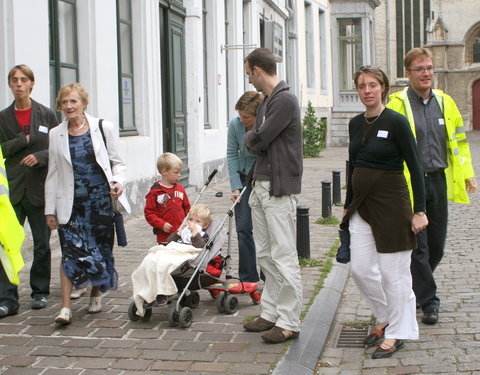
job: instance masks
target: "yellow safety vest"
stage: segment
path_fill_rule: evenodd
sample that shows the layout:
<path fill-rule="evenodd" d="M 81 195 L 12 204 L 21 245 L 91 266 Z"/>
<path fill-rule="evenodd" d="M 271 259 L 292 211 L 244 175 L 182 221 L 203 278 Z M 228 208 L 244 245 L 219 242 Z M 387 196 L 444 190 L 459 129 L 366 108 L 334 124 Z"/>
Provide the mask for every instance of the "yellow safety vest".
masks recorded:
<path fill-rule="evenodd" d="M 8 183 L 2 150 L 0 146 L 0 261 L 10 282 L 16 285 L 19 285 L 19 271 L 23 268 L 24 264 L 21 252 L 21 247 L 24 240 L 24 231 L 18 220 L 14 210 L 9 199 Z"/>
<path fill-rule="evenodd" d="M 474 176 L 474 172 L 472 162 L 469 145 L 467 141 L 461 115 L 453 99 L 442 91 L 437 89 L 433 89 L 433 93 L 444 115 L 447 143 L 447 160 L 448 166 L 445 171 L 447 187 L 447 198 L 453 202 L 466 204 L 471 202 L 466 191 L 465 180 Z M 409 121 L 414 136 L 416 136 L 415 124 L 413 114 L 408 97 L 408 86 L 403 90 L 390 95 L 390 101 L 387 105 L 387 107 L 406 116 Z M 409 171 L 405 165 L 404 171 L 410 192 L 410 196 L 413 204 L 413 198 Z"/>

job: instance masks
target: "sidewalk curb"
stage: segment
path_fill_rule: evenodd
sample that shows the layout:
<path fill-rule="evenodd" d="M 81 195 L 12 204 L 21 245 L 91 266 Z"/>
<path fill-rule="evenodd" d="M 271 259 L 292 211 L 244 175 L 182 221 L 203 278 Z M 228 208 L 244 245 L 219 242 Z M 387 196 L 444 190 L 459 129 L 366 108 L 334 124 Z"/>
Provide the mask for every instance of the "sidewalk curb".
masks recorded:
<path fill-rule="evenodd" d="M 335 262 L 331 271 L 325 280 L 325 284 L 311 306 L 301 326 L 301 333 L 298 340 L 293 341 L 284 357 L 277 365 L 272 375 L 311 375 L 315 372 L 318 360 L 328 337 L 331 325 L 334 320 L 339 303 L 349 275 L 350 265 L 339 264 Z"/>

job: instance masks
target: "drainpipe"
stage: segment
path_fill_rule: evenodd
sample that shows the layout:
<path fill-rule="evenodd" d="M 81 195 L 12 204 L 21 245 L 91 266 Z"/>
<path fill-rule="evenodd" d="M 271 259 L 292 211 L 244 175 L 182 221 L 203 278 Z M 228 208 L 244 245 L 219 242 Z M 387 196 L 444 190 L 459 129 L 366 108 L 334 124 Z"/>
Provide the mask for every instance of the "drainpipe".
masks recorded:
<path fill-rule="evenodd" d="M 295 5 L 295 0 L 289 0 L 286 7 L 289 15 L 286 21 L 287 31 L 286 29 L 287 45 L 287 50 L 286 57 L 287 67 L 286 72 L 287 76 L 287 80 L 291 88 L 291 91 L 299 98 L 298 83 L 298 44 L 297 21 Z"/>

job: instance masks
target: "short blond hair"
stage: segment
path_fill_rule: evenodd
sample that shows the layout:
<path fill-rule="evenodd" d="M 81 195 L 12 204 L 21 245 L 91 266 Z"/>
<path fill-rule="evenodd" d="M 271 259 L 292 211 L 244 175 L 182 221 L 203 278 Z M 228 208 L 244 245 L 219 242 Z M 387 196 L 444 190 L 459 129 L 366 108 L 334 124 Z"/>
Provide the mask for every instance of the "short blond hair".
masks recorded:
<path fill-rule="evenodd" d="M 172 153 L 168 152 L 166 152 L 157 158 L 157 169 L 160 174 L 163 169 L 165 169 L 168 171 L 174 168 L 181 168 L 183 167 L 183 163 L 181 159 L 176 155 Z"/>
<path fill-rule="evenodd" d="M 421 47 L 416 47 L 411 50 L 405 55 L 404 60 L 404 66 L 406 70 L 408 70 L 413 62 L 415 60 L 418 58 L 423 59 L 428 58 L 432 60 L 433 60 L 433 58 L 432 54 L 428 49 Z"/>
<path fill-rule="evenodd" d="M 213 219 L 213 216 L 211 211 L 207 205 L 203 204 L 198 204 L 194 206 L 193 206 L 189 212 L 189 216 L 198 218 L 203 222 L 204 226 L 204 228 L 208 227 L 211 223 Z"/>
<path fill-rule="evenodd" d="M 65 85 L 60 88 L 56 99 L 56 109 L 61 112 L 61 106 L 63 98 L 73 92 L 77 92 L 79 95 L 82 102 L 87 108 L 88 104 L 88 94 L 81 83 L 75 82 L 77 83 L 73 83 L 67 84 Z"/>
<path fill-rule="evenodd" d="M 256 117 L 257 110 L 263 99 L 263 96 L 259 93 L 255 91 L 247 91 L 239 98 L 235 106 L 235 110 L 240 111 L 244 111 Z"/>

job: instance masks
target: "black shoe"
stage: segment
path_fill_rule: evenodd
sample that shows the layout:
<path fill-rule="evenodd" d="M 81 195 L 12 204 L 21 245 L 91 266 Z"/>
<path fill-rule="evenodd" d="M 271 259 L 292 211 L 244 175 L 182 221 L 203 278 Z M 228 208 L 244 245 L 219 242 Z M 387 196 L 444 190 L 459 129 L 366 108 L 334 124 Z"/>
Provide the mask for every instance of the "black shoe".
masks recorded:
<path fill-rule="evenodd" d="M 32 301 L 31 304 L 31 308 L 34 309 L 42 309 L 46 307 L 48 303 L 48 301 L 47 297 L 43 296 L 35 296 Z"/>
<path fill-rule="evenodd" d="M 384 333 L 385 335 L 385 330 L 388 325 L 384 327 L 384 328 L 380 330 L 376 329 L 373 329 L 369 335 L 363 340 L 363 345 L 374 346 L 379 344 L 383 341 Z"/>
<path fill-rule="evenodd" d="M 5 317 L 8 316 L 16 315 L 18 311 L 19 310 L 11 309 L 5 305 L 0 305 L 0 319 Z"/>
<path fill-rule="evenodd" d="M 439 313 L 437 309 L 435 309 L 431 310 L 423 311 L 422 322 L 426 324 L 433 325 L 437 323 L 438 321 L 438 313 Z"/>
<path fill-rule="evenodd" d="M 391 357 L 394 353 L 403 348 L 404 348 L 405 344 L 403 340 L 401 340 L 397 339 L 394 345 L 390 346 L 386 349 L 384 349 L 380 346 L 374 351 L 372 355 L 372 359 L 379 359 Z"/>

